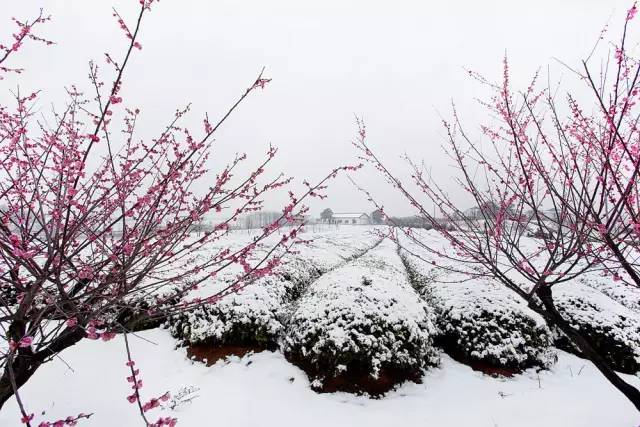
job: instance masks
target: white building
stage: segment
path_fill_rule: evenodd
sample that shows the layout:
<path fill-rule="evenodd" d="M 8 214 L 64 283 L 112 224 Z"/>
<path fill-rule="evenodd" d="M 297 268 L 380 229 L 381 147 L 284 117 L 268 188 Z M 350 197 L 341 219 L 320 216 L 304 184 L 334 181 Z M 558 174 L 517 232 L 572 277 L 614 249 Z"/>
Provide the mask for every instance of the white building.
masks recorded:
<path fill-rule="evenodd" d="M 365 213 L 334 213 L 331 219 L 331 223 L 338 224 L 363 225 L 367 225 L 371 223 L 369 215 Z"/>

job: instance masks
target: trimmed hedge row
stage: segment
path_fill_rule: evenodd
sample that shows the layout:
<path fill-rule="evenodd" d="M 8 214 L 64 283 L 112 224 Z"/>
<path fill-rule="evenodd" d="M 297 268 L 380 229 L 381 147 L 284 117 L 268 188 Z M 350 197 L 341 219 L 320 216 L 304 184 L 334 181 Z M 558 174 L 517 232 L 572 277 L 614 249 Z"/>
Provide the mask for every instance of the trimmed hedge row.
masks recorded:
<path fill-rule="evenodd" d="M 347 264 L 324 275 L 311 285 L 296 305 L 287 325 L 281 347 L 289 360 L 303 369 L 310 377 L 314 389 L 320 391 L 344 390 L 354 392 L 364 392 L 374 395 L 384 393 L 400 382 L 407 380 L 419 381 L 423 369 L 439 362 L 432 344 L 432 338 L 435 331 L 432 315 L 429 308 L 412 289 L 400 260 L 395 251 L 395 243 L 385 240 L 379 246 Z"/>
<path fill-rule="evenodd" d="M 534 365 L 547 366 L 553 361 L 553 351 L 549 345 L 580 355 L 578 351 L 563 334 L 554 328 L 551 332 L 540 317 L 526 306 L 518 297 L 500 285 L 481 281 L 453 283 L 431 283 L 430 278 L 438 269 L 424 260 L 431 260 L 432 255 L 406 238 L 401 242 L 412 252 L 420 254 L 422 260 L 412 256 L 406 250 L 402 254 L 415 286 L 419 288 L 421 293 L 436 309 L 440 334 L 437 341 L 451 356 L 468 363 L 480 362 L 499 367 L 523 369 Z M 554 287 L 554 300 L 559 311 L 565 319 L 588 338 L 599 352 L 616 370 L 627 373 L 640 372 L 640 292 L 610 278 L 587 273 L 578 281 L 564 283 Z M 445 281 L 454 279 L 454 274 L 446 273 Z M 433 238 L 427 234 L 426 239 Z"/>
<path fill-rule="evenodd" d="M 611 364 L 614 369 L 625 373 L 634 374 L 640 371 L 640 317 L 638 313 L 610 298 L 592 287 L 573 282 L 560 285 L 554 288 L 555 302 L 559 312 L 574 327 L 587 337 L 598 352 Z M 563 334 L 557 333 L 556 345 L 564 350 L 580 355 L 580 353 Z"/>
<path fill-rule="evenodd" d="M 552 348 L 552 333 L 542 318 L 530 309 L 513 294 L 499 285 L 485 280 L 463 281 L 461 276 L 459 281 L 455 282 L 452 273 L 435 284 L 431 278 L 436 272 L 436 267 L 426 262 L 431 254 L 422 254 L 420 259 L 405 251 L 401 251 L 401 256 L 410 274 L 412 282 L 422 296 L 434 307 L 438 332 L 436 343 L 455 359 L 490 372 L 519 371 L 535 366 L 548 367 L 555 361 L 556 355 Z M 420 248 L 411 247 L 411 252 L 416 253 Z M 403 245 L 411 244 L 403 241 Z"/>
<path fill-rule="evenodd" d="M 180 339 L 186 344 L 235 345 L 251 345 L 274 349 L 283 328 L 283 317 L 287 306 L 299 297 L 308 284 L 327 271 L 362 253 L 377 242 L 379 238 L 372 234 L 363 234 L 364 230 L 359 230 L 353 233 L 330 234 L 317 236 L 309 245 L 301 245 L 297 254 L 291 256 L 279 267 L 274 275 L 259 279 L 235 294 L 230 295 L 215 304 L 203 306 L 169 320 L 169 330 L 173 336 Z M 356 239 L 358 244 L 346 245 Z"/>
<path fill-rule="evenodd" d="M 616 281 L 609 277 L 604 277 L 595 273 L 586 273 L 580 278 L 579 282 L 584 285 L 596 290 L 635 312 L 636 314 L 640 314 L 640 288 L 633 286 L 622 281 Z"/>
<path fill-rule="evenodd" d="M 262 346 L 266 348 L 274 347 L 283 327 L 279 317 L 282 306 L 300 292 L 299 287 L 315 279 L 320 273 L 311 263 L 295 260 L 287 265 L 297 269 L 296 277 L 282 272 L 258 280 L 237 293 L 229 295 L 215 304 L 205 305 L 170 320 L 169 330 L 173 336 L 181 339 L 188 344 L 207 344 L 218 345 L 229 344 Z"/>

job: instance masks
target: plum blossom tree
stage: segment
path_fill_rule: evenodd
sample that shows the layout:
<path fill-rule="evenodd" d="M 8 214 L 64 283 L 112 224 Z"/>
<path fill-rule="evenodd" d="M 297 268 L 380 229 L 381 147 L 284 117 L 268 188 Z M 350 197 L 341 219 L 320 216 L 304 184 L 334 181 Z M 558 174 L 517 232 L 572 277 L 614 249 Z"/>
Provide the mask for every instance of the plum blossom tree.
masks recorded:
<path fill-rule="evenodd" d="M 300 242 L 298 234 L 303 224 L 292 220 L 305 214 L 304 198 L 321 196 L 327 181 L 349 166 L 335 169 L 315 185 L 307 184 L 302 194 L 289 193 L 290 200 L 275 220 L 264 226 L 252 242 L 240 248 L 227 247 L 223 240 L 238 217 L 262 210 L 264 197 L 291 182 L 282 174 L 266 176 L 277 150 L 271 146 L 260 164 L 245 174 L 237 171 L 248 156 L 242 154 L 213 174 L 209 169 L 214 134 L 245 98 L 271 81 L 260 74 L 216 123 L 204 117 L 201 130 L 190 129 L 180 125 L 190 108 L 180 109 L 150 140 L 138 136 L 139 109 L 125 106 L 123 98 L 124 75 L 132 55 L 142 48 L 139 31 L 155 0 L 141 0 L 138 14 L 131 27 L 115 9 L 113 14 L 127 41 L 122 58 L 106 53 L 106 64 L 114 76 L 103 82 L 98 64 L 89 63 L 90 94 L 71 86 L 66 105 L 46 119 L 38 119 L 34 109 L 39 93 L 15 93 L 15 105 L 0 105 L 0 328 L 8 343 L 0 349 L 0 408 L 12 395 L 16 399 L 26 426 L 36 421 L 18 392 L 40 367 L 83 339 L 110 341 L 117 333 L 124 333 L 133 394 L 127 398 L 137 404 L 146 425 L 175 425 L 175 419 L 161 418 L 153 424 L 145 415 L 169 397 L 165 394 L 142 403 L 140 373 L 130 355 L 126 332 L 159 324 L 167 316 L 212 303 L 268 273 Z M 18 29 L 9 45 L 0 45 L 0 75 L 23 71 L 8 65 L 27 40 L 52 44 L 33 32 L 50 19 L 41 14 L 32 21 L 14 20 Z M 238 273 L 223 289 L 208 290 L 208 285 L 221 270 L 235 266 Z M 190 232 L 211 212 L 227 215 L 210 228 L 196 235 Z M 88 414 L 51 422 L 42 421 L 41 426 L 71 425 Z M 199 288 L 198 298 L 189 295 Z M 295 224 L 284 229 L 280 224 Z"/>
<path fill-rule="evenodd" d="M 575 72 L 595 103 L 582 103 L 571 93 L 566 94 L 566 104 L 557 102 L 557 90 L 552 87 L 539 87 L 537 73 L 527 89 L 519 93 L 511 89 L 509 65 L 504 57 L 502 82 L 495 84 L 471 71 L 471 76 L 490 89 L 492 96 L 481 104 L 491 118 L 482 127 L 482 144 L 466 132 L 454 105 L 452 122 L 443 121 L 447 137 L 447 151 L 459 172 L 456 182 L 477 206 L 472 214 L 461 209 L 442 186 L 431 177 L 424 165 L 405 156 L 411 172 L 413 186 L 404 182 L 385 166 L 368 145 L 364 124 L 358 120 L 359 134 L 355 142 L 364 160 L 375 167 L 408 202 L 450 242 L 451 251 L 437 253 L 441 258 L 453 260 L 468 277 L 488 276 L 495 279 L 525 300 L 529 306 L 562 332 L 601 373 L 640 410 L 640 391 L 617 374 L 591 340 L 569 322 L 557 309 L 553 290 L 591 270 L 631 286 L 639 286 L 639 254 L 640 118 L 636 105 L 640 92 L 640 62 L 628 54 L 628 29 L 637 11 L 635 3 L 627 13 L 620 42 L 613 44 L 613 58 L 604 58 L 595 79 L 590 60 L 599 45 Z M 404 234 L 428 251 L 436 250 L 421 243 L 420 236 L 405 228 Z M 367 192 L 371 200 L 380 208 L 371 193 Z"/>
<path fill-rule="evenodd" d="M 639 82 L 640 66 L 638 59 L 629 54 L 628 39 L 629 25 L 637 13 L 637 5 L 628 10 L 621 40 L 614 47 L 611 70 L 606 69 L 597 77 L 587 61 L 583 61 L 581 69 L 575 71 L 591 90 L 595 103 L 595 113 L 587 114 L 576 100 L 570 99 L 571 119 L 567 127 L 566 139 L 573 143 L 566 143 L 571 163 L 566 167 L 576 170 L 587 170 L 596 177 L 592 189 L 593 202 L 589 204 L 588 212 L 593 232 L 593 240 L 598 242 L 602 250 L 589 252 L 598 264 L 602 265 L 604 272 L 615 280 L 630 286 L 640 287 L 640 177 L 640 137 L 638 125 L 639 113 L 636 105 L 640 94 Z M 565 181 L 575 192 L 586 184 L 581 181 Z M 583 204 L 589 201 L 582 197 Z"/>

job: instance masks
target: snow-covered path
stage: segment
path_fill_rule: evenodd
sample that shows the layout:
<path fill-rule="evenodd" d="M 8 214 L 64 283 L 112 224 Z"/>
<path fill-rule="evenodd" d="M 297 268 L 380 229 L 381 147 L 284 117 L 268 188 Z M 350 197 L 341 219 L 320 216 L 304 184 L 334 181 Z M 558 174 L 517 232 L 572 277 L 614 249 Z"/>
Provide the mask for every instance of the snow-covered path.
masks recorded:
<path fill-rule="evenodd" d="M 199 398 L 175 411 L 151 410 L 153 421 L 160 415 L 178 417 L 180 426 L 339 427 L 413 426 L 534 427 L 636 427 L 640 422 L 640 415 L 588 362 L 563 352 L 551 370 L 540 372 L 539 380 L 534 370 L 510 379 L 496 379 L 474 371 L 443 354 L 441 366 L 428 371 L 422 384 L 407 383 L 380 400 L 340 393 L 319 395 L 311 391 L 305 374 L 285 360 L 279 352 L 266 352 L 233 359 L 228 363 L 220 362 L 210 367 L 187 360 L 185 349 L 174 350 L 175 340 L 164 330 L 151 330 L 140 335 L 156 344 L 132 337 L 133 354 L 144 381 L 143 396 L 149 398 L 167 391 L 174 393 L 184 386 L 200 387 Z M 44 366 L 22 390 L 23 397 L 38 421 L 55 419 L 83 412 L 94 412 L 93 418 L 78 425 L 102 426 L 143 426 L 135 407 L 125 399 L 130 387 L 125 378 L 128 374 L 122 338 L 118 337 L 107 343 L 86 340 L 61 354 L 73 369 L 72 373 L 60 360 Z M 12 399 L 0 413 L 0 427 L 21 426 L 15 403 Z M 640 379 L 628 377 L 635 384 L 640 385 Z M 41 411 L 47 411 L 45 418 L 40 415 Z"/>

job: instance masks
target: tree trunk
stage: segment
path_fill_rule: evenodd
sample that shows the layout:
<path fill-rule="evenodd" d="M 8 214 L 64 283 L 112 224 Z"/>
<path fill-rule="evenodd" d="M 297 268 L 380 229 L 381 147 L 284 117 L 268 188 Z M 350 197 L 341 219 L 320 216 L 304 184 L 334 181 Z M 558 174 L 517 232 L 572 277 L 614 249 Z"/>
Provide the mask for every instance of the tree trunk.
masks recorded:
<path fill-rule="evenodd" d="M 24 385 L 31 377 L 42 363 L 43 362 L 36 362 L 32 356 L 28 356 L 16 355 L 11 365 L 14 375 L 15 382 L 18 389 Z M 0 379 L 0 411 L 3 406 L 14 394 L 14 390 L 10 380 L 9 365 L 7 365 L 1 378 Z"/>
<path fill-rule="evenodd" d="M 10 369 L 13 369 L 14 378 L 18 389 L 24 385 L 33 375 L 42 364 L 47 362 L 47 359 L 69 347 L 74 345 L 86 336 L 85 332 L 82 327 L 76 326 L 77 327 L 67 329 L 57 337 L 45 348 L 35 353 L 30 354 L 25 351 L 19 349 L 10 366 L 8 360 L 0 381 L 0 410 L 9 399 L 15 394 L 10 379 Z"/>
<path fill-rule="evenodd" d="M 542 285 L 536 292 L 543 304 L 545 313 L 550 321 L 560 329 L 578 348 L 587 359 L 592 362 L 611 384 L 615 387 L 640 411 L 640 391 L 636 388 L 625 381 L 613 370 L 607 361 L 596 352 L 594 348 L 584 336 L 577 331 L 564 319 L 555 306 L 551 287 Z"/>

